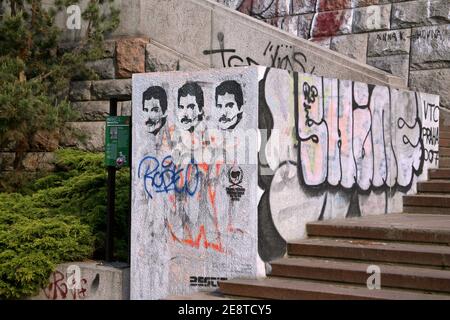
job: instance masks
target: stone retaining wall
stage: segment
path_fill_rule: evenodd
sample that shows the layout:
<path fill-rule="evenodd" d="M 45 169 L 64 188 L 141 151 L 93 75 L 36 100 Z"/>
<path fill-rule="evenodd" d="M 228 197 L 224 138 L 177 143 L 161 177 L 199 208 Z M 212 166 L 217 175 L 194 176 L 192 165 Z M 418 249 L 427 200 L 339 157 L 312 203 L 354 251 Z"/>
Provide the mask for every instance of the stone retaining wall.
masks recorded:
<path fill-rule="evenodd" d="M 104 54 L 102 59 L 88 63 L 90 67 L 95 71 L 100 80 L 92 81 L 82 81 L 72 82 L 69 97 L 74 108 L 80 114 L 72 122 L 66 123 L 68 127 L 75 128 L 75 134 L 68 134 L 69 130 L 62 130 L 56 135 L 50 135 L 45 132 L 40 133 L 32 144 L 30 152 L 26 154 L 22 162 L 23 169 L 28 172 L 53 170 L 55 158 L 53 152 L 58 146 L 67 147 L 75 147 L 83 150 L 94 151 L 104 151 L 104 143 L 105 120 L 109 113 L 109 100 L 112 96 L 124 100 L 118 103 L 118 115 L 131 115 L 131 73 L 146 72 L 145 65 L 146 47 L 149 43 L 148 39 L 140 38 L 124 38 L 120 39 L 108 40 L 104 46 Z M 13 165 L 15 156 L 12 147 L 0 150 L 0 167 L 2 171 L 14 171 Z M 60 48 L 63 48 L 74 44 L 62 44 Z"/>

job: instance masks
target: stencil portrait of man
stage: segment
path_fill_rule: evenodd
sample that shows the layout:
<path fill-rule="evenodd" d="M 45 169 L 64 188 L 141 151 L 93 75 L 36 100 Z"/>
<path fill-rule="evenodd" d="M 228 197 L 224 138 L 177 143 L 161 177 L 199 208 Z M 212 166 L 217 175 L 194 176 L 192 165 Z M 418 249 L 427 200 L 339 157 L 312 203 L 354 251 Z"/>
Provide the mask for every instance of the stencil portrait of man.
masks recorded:
<path fill-rule="evenodd" d="M 149 133 L 156 136 L 166 123 L 167 119 L 167 96 L 166 92 L 162 87 L 158 86 L 152 86 L 147 89 L 143 94 L 143 111 L 148 114 L 147 120 L 145 124 Z"/>
<path fill-rule="evenodd" d="M 194 82 L 186 82 L 178 91 L 178 103 L 177 112 L 178 126 L 184 130 L 188 131 L 192 133 L 196 127 L 200 124 L 203 119 L 204 115 L 203 106 L 204 108 L 204 98 L 203 91 L 199 84 Z"/>
<path fill-rule="evenodd" d="M 243 114 L 243 110 L 242 108 L 244 104 L 243 98 L 243 94 L 241 85 L 237 82 L 233 80 L 229 80 L 221 83 L 216 89 L 215 93 L 216 107 L 216 120 L 219 128 L 223 130 L 232 129 L 236 127 L 242 119 Z"/>

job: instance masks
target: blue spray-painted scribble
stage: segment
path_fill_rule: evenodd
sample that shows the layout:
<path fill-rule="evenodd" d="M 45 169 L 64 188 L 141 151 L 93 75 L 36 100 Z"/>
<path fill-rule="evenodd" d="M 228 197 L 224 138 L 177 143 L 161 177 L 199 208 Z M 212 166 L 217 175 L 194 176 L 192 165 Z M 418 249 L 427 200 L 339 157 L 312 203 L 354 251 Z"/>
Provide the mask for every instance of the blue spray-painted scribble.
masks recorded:
<path fill-rule="evenodd" d="M 138 170 L 138 178 L 144 180 L 144 188 L 147 195 L 152 199 L 153 197 L 151 191 L 157 193 L 168 193 L 172 191 L 176 193 L 184 193 L 193 196 L 197 190 L 200 178 L 198 166 L 193 160 L 184 168 L 175 166 L 172 156 L 168 156 L 163 159 L 161 163 L 158 159 L 152 156 L 148 156 L 143 158 L 140 162 Z"/>

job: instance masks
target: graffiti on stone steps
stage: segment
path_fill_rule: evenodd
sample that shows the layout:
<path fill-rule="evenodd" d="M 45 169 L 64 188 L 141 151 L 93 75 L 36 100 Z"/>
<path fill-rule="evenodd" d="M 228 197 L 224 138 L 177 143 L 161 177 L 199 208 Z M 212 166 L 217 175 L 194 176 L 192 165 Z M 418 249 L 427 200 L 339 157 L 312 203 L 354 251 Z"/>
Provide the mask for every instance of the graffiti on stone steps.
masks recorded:
<path fill-rule="evenodd" d="M 260 86 L 259 122 L 267 122 L 259 128 L 267 130 L 265 148 L 276 148 L 273 153 L 260 152 L 260 182 L 277 178 L 274 185 L 294 183 L 296 192 L 305 194 L 290 199 L 320 199 L 319 204 L 314 206 L 317 218 L 359 216 L 374 210 L 374 204 L 380 213 L 394 210 L 395 205 L 391 198 L 410 190 L 416 178 L 422 173 L 425 161 L 436 165 L 439 158 L 438 144 L 439 130 L 438 126 L 439 108 L 436 104 L 420 98 L 420 94 L 350 81 L 328 79 L 307 75 L 282 73 L 285 78 L 280 79 L 275 70 L 269 68 Z M 208 228 L 203 222 L 194 226 L 189 222 L 198 220 L 185 213 L 180 215 L 180 223 L 165 222 L 165 226 L 174 241 L 197 248 L 201 246 L 220 252 L 224 251 L 220 237 L 222 233 L 216 199 L 216 189 L 211 184 L 212 179 L 220 180 L 221 187 L 232 201 L 237 201 L 245 192 L 245 188 L 233 189 L 226 185 L 230 169 L 224 165 L 225 159 L 220 154 L 227 151 L 211 141 L 230 141 L 232 138 L 220 139 L 214 128 L 218 128 L 227 132 L 237 127 L 243 118 L 244 98 L 240 82 L 228 80 L 214 86 L 212 108 L 204 101 L 203 84 L 190 84 L 189 94 L 180 94 L 186 87 L 185 83 L 177 92 L 176 120 L 166 140 L 165 150 L 177 150 L 181 146 L 187 156 L 180 158 L 181 151 L 177 153 L 179 159 L 185 160 L 184 165 L 180 163 L 175 165 L 172 156 L 159 159 L 152 155 L 144 157 L 139 164 L 138 176 L 143 182 L 144 189 L 150 200 L 155 193 L 171 194 L 169 200 L 177 211 L 183 211 L 186 206 L 186 197 L 199 198 L 196 194 L 206 190 L 211 220 Z M 198 153 L 191 153 L 192 145 L 179 143 L 174 126 L 188 131 L 188 142 L 192 140 Z M 187 116 L 179 114 L 181 104 L 185 110 L 192 109 L 199 120 L 195 125 L 187 127 Z M 294 207 L 279 209 L 281 219 L 293 215 Z M 208 159 L 203 158 L 205 150 L 213 148 L 216 158 Z M 277 86 L 286 86 L 281 92 L 293 93 L 282 98 L 276 90 Z M 281 113 L 285 117 L 274 124 L 272 117 Z M 272 183 L 260 185 L 264 191 L 270 190 Z M 203 118 L 207 119 L 202 127 L 198 125 Z M 271 196 L 276 199 L 278 195 L 274 189 Z M 221 111 L 215 116 L 210 110 Z M 231 226 L 227 230 L 241 230 Z M 192 101 L 182 102 L 183 97 Z M 215 167 L 215 174 L 209 171 Z M 319 195 L 309 197 L 310 193 Z"/>

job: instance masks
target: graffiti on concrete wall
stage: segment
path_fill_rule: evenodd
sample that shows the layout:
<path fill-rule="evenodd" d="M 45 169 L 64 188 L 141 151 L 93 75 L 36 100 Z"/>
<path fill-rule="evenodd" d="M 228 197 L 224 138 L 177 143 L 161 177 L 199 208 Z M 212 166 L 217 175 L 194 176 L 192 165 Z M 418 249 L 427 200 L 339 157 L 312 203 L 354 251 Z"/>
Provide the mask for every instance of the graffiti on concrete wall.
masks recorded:
<path fill-rule="evenodd" d="M 398 186 L 407 187 L 411 185 L 414 176 L 421 172 L 423 161 L 422 155 L 423 145 L 421 134 L 422 126 L 414 93 L 401 93 L 396 90 L 390 90 L 386 87 L 378 87 L 359 83 L 339 81 L 325 81 L 321 78 L 316 78 L 316 83 L 310 85 L 308 80 L 299 79 L 298 85 L 302 91 L 297 100 L 299 105 L 295 107 L 298 117 L 296 124 L 299 143 L 300 177 L 306 186 L 337 186 L 347 189 L 357 188 L 361 191 L 368 191 L 374 188 L 382 188 Z M 393 116 L 391 110 L 390 93 L 395 101 L 402 100 L 405 107 L 415 105 L 414 109 L 401 114 L 399 109 Z M 324 92 L 332 90 L 334 85 L 338 96 L 325 98 Z M 348 105 L 338 103 L 341 94 L 348 95 Z M 395 141 L 398 137 L 402 141 Z M 395 127 L 395 132 L 390 131 Z"/>
<path fill-rule="evenodd" d="M 256 277 L 257 247 L 256 187 L 257 183 L 257 147 L 251 152 L 254 162 L 245 162 L 237 157 L 239 150 L 247 147 L 239 141 L 244 130 L 256 127 L 257 117 L 251 109 L 257 107 L 257 96 L 249 94 L 257 92 L 257 81 L 249 81 L 257 78 L 257 69 L 250 69 L 245 73 L 236 68 L 214 72 L 209 71 L 193 74 L 176 74 L 144 75 L 133 79 L 133 157 L 135 161 L 133 181 L 133 219 L 132 236 L 136 251 L 133 255 L 132 274 L 141 275 L 136 281 L 146 283 L 150 289 L 137 290 L 136 298 L 160 298 L 170 294 L 183 294 L 201 289 L 216 288 L 218 279 L 240 276 Z"/>
<path fill-rule="evenodd" d="M 135 298 L 156 298 L 175 293 L 182 294 L 198 288 L 214 288 L 216 279 L 255 276 L 260 268 L 258 257 L 266 262 L 285 254 L 287 242 L 304 236 L 307 222 L 397 212 L 402 211 L 402 195 L 415 191 L 417 181 L 426 179 L 429 168 L 437 167 L 439 156 L 439 100 L 438 96 L 345 80 L 331 79 L 267 67 L 246 67 L 204 71 L 192 73 L 165 73 L 136 76 L 133 81 L 133 185 L 132 276 L 137 287 Z M 163 100 L 145 94 L 153 87 L 164 88 Z"/>
<path fill-rule="evenodd" d="M 217 288 L 218 286 L 218 282 L 227 280 L 227 278 L 219 277 L 209 277 L 195 276 L 191 276 L 190 279 L 190 286 L 193 287 L 212 287 Z"/>
<path fill-rule="evenodd" d="M 422 121 L 422 136 L 424 145 L 423 154 L 423 159 L 426 164 L 432 165 L 437 167 L 439 162 L 439 102 L 436 96 L 428 95 L 421 93 L 419 102 L 422 115 L 421 117 Z"/>
<path fill-rule="evenodd" d="M 209 50 L 204 50 L 203 54 L 207 56 L 219 56 L 223 67 L 231 67 L 254 66 L 262 65 L 270 67 L 292 71 L 314 73 L 315 68 L 314 66 L 309 70 L 307 70 L 308 59 L 306 55 L 297 48 L 289 44 L 276 43 L 269 41 L 265 46 L 261 47 L 261 54 L 262 58 L 258 59 L 254 57 L 243 56 L 238 53 L 236 49 L 230 48 L 226 48 L 224 44 L 224 34 L 220 31 L 217 36 L 220 48 Z"/>
<path fill-rule="evenodd" d="M 160 194 L 168 195 L 167 201 L 173 204 L 172 209 L 176 211 L 166 217 L 164 223 L 173 241 L 196 248 L 201 246 L 224 253 L 220 230 L 224 224 L 228 224 L 228 230 L 235 230 L 230 219 L 225 222 L 218 212 L 216 201 L 216 189 L 218 183 L 223 184 L 224 174 L 233 185 L 226 187 L 226 192 L 232 201 L 238 201 L 245 191 L 240 184 L 244 178 L 244 174 L 241 168 L 237 171 L 232 167 L 227 167 L 222 158 L 212 159 L 212 162 L 206 161 L 196 162 L 196 154 L 206 152 L 215 136 L 208 129 L 208 125 L 202 125 L 202 121 L 208 117 L 216 128 L 223 130 L 234 130 L 243 119 L 244 111 L 244 100 L 242 87 L 240 83 L 234 80 L 228 80 L 220 83 L 214 88 L 214 111 L 209 116 L 205 114 L 205 100 L 203 90 L 200 84 L 196 82 L 188 82 L 178 89 L 175 112 L 175 123 L 171 124 L 167 117 L 167 94 L 161 86 L 153 86 L 145 90 L 142 96 L 143 105 L 142 110 L 144 115 L 148 117 L 145 122 L 149 133 L 156 136 L 166 123 L 171 129 L 164 143 L 167 149 L 176 150 L 175 154 L 163 155 L 160 159 L 152 155 L 146 155 L 140 160 L 137 171 L 137 177 L 142 180 L 146 196 L 151 199 Z M 196 210 L 185 210 L 184 205 L 188 198 L 209 204 L 202 208 L 200 216 Z M 197 152 L 190 152 L 188 144 L 180 143 L 179 137 L 196 139 L 200 137 L 201 141 L 196 144 L 200 146 Z M 216 148 L 215 152 L 225 151 Z M 200 223 L 201 219 L 209 221 Z M 174 132 L 177 128 L 181 132 Z M 185 163 L 186 158 L 190 159 Z"/>
<path fill-rule="evenodd" d="M 156 158 L 152 156 L 146 156 L 140 161 L 138 169 L 138 178 L 142 178 L 145 191 L 149 198 L 153 198 L 152 192 L 159 193 L 168 193 L 172 191 L 179 194 L 185 193 L 186 194 L 192 196 L 196 193 L 199 182 L 199 170 L 198 165 L 193 162 L 184 167 L 175 166 L 172 156 L 169 155 L 160 161 Z"/>
<path fill-rule="evenodd" d="M 50 300 L 61 300 L 70 299 L 74 300 L 81 299 L 85 299 L 87 296 L 87 287 L 86 289 L 87 281 L 85 278 L 80 279 L 80 284 L 79 288 L 68 289 L 72 286 L 67 282 L 74 279 L 70 277 L 66 278 L 63 272 L 58 271 L 54 271 L 51 276 L 49 285 L 43 289 L 46 298 Z"/>
<path fill-rule="evenodd" d="M 260 146 L 259 185 L 263 192 L 259 208 L 259 219 L 273 222 L 273 228 L 267 226 L 262 230 L 271 237 L 260 237 L 260 253 L 263 258 L 269 260 L 284 253 L 283 242 L 300 238 L 305 232 L 297 226 L 303 226 L 310 221 L 395 212 L 400 212 L 402 208 L 401 197 L 404 193 L 414 191 L 416 181 L 431 167 L 437 167 L 439 127 L 439 109 L 436 97 L 413 92 L 343 80 L 329 79 L 313 76 L 268 69 L 260 83 L 259 128 L 267 131 L 267 137 Z M 277 248 L 279 252 L 263 250 L 270 245 Z"/>

